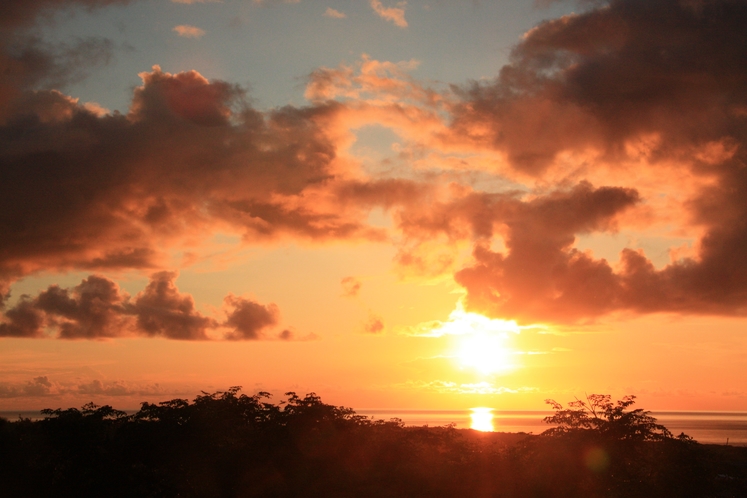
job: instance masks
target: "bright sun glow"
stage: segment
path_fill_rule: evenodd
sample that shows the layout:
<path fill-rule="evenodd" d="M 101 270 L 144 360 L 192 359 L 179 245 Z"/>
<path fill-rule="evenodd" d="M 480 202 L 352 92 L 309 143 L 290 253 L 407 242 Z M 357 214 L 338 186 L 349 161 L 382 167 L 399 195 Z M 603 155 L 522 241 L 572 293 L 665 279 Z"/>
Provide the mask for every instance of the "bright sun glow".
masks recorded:
<path fill-rule="evenodd" d="M 481 333 L 476 333 L 461 338 L 456 354 L 460 364 L 465 367 L 473 368 L 484 374 L 489 374 L 507 370 L 512 367 L 510 359 L 511 353 L 504 345 L 505 337 L 498 336 Z"/>
<path fill-rule="evenodd" d="M 470 427 L 476 431 L 490 432 L 494 431 L 493 418 L 494 418 L 492 408 L 476 407 L 478 408 L 472 408 L 470 413 L 471 423 Z"/>
<path fill-rule="evenodd" d="M 515 367 L 512 361 L 513 351 L 507 344 L 511 334 L 519 334 L 520 328 L 516 322 L 496 319 L 491 319 L 476 313 L 466 312 L 459 302 L 456 309 L 450 314 L 448 321 L 431 330 L 431 334 L 437 336 L 449 335 L 458 336 L 452 354 L 457 360 L 461 367 L 474 369 L 485 375 L 508 371 Z"/>

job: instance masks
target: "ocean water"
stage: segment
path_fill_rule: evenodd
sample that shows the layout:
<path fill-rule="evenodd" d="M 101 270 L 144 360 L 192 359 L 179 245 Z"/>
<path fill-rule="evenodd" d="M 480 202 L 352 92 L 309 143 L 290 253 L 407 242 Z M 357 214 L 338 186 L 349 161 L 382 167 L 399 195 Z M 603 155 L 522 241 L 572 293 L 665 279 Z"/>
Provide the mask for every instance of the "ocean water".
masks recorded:
<path fill-rule="evenodd" d="M 543 418 L 554 413 L 549 411 L 517 411 L 495 410 L 488 408 L 475 408 L 470 410 L 384 410 L 370 409 L 356 410 L 357 414 L 367 416 L 377 420 L 401 419 L 407 426 L 442 426 L 453 424 L 458 428 L 470 428 L 489 431 L 539 434 L 552 426 L 543 423 Z M 667 411 L 651 411 L 652 415 L 676 436 L 683 432 L 702 444 L 725 444 L 747 446 L 747 412 Z M 16 420 L 20 417 L 36 420 L 43 418 L 38 411 L 0 411 L 0 416 L 9 420 Z"/>
<path fill-rule="evenodd" d="M 385 420 L 398 417 L 408 426 L 440 426 L 453 424 L 458 428 L 473 428 L 479 430 L 490 430 L 500 432 L 521 432 L 539 434 L 552 426 L 543 422 L 543 418 L 554 413 L 549 411 L 510 411 L 477 408 L 470 410 L 355 410 L 358 414 Z M 702 444 L 726 444 L 747 446 L 747 412 L 730 412 L 652 411 L 651 415 L 661 424 L 668 428 L 676 436 L 683 432 Z"/>

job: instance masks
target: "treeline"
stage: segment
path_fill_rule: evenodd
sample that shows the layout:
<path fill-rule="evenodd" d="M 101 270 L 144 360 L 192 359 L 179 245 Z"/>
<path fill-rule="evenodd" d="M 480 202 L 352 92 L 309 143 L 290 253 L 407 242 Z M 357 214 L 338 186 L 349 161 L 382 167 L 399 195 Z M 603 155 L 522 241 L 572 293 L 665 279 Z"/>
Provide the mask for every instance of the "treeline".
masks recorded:
<path fill-rule="evenodd" d="M 198 396 L 192 401 L 177 399 L 157 404 L 144 403 L 138 412 L 130 416 L 109 406 L 86 405 L 79 409 L 44 410 L 45 420 L 0 420 L 0 495 L 7 497 L 603 497 L 747 497 L 747 448 L 701 445 L 684 436 L 674 438 L 645 411 L 629 409 L 632 397 L 612 404 L 607 395 L 575 402 L 567 409 L 556 403 L 555 429 L 541 436 L 480 433 L 448 427 L 405 427 L 400 420 L 375 421 L 356 414 L 352 409 L 325 404 L 314 393 L 301 397 L 289 392 L 286 400 L 274 405 L 265 392 L 250 397 L 236 389 Z"/>

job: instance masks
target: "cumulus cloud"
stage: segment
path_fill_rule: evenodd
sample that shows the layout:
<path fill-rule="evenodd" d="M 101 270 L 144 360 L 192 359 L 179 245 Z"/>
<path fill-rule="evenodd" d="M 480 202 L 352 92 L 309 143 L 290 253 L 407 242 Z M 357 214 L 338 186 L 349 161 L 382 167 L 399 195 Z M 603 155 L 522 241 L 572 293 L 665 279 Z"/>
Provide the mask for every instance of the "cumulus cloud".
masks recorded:
<path fill-rule="evenodd" d="M 105 65 L 111 60 L 115 48 L 112 41 L 99 37 L 89 37 L 76 40 L 70 43 L 48 43 L 35 36 L 9 31 L 5 34 L 0 34 L 0 67 L 5 68 L 0 77 L 0 124 L 14 115 L 21 115 L 38 110 L 44 115 L 43 105 L 29 96 L 27 90 L 58 87 L 84 79 L 92 67 Z"/>
<path fill-rule="evenodd" d="M 105 43 L 57 49 L 27 38 L 12 50 L 9 35 L 3 35 L 0 100 L 0 305 L 14 280 L 38 271 L 134 269 L 153 271 L 164 268 L 168 248 L 198 245 L 217 230 L 241 235 L 243 244 L 291 238 L 319 241 L 357 239 L 395 242 L 399 267 L 427 276 L 453 273 L 465 291 L 469 309 L 520 322 L 586 320 L 616 311 L 745 314 L 747 299 L 747 173 L 747 80 L 746 5 L 740 1 L 615 0 L 540 24 L 525 34 L 495 79 L 434 89 L 410 77 L 418 61 L 390 62 L 363 57 L 358 64 L 314 70 L 305 91 L 310 105 L 259 111 L 249 104 L 241 87 L 190 71 L 172 74 L 155 67 L 142 75 L 127 115 L 102 113 L 49 87 L 78 76 L 88 53 L 106 59 Z M 275 316 L 272 307 L 233 297 L 226 302 L 226 320 L 206 317 L 173 285 L 173 277 L 162 273 L 135 299 L 91 280 L 89 290 L 52 288 L 33 298 L 23 298 L 3 314 L 2 336 L 40 337 L 52 330 L 61 337 L 109 337 L 122 320 L 132 322 L 133 334 L 200 339 L 222 330 L 234 339 L 264 337 Z M 616 233 L 620 229 L 692 240 L 690 252 L 672 251 L 671 263 L 658 265 L 632 243 L 612 262 L 578 248 L 580 236 Z M 371 123 L 389 127 L 398 135 L 388 172 L 366 173 L 350 150 L 356 130 Z M 30 17 L 61 2 L 12 2 L 0 21 L 6 26 L 28 25 Z M 373 0 L 370 7 L 390 22 L 405 27 L 404 4 L 388 8 Z M 392 229 L 369 226 L 369 213 L 379 207 L 392 217 Z M 473 180 L 479 174 L 492 176 L 495 187 Z M 472 255 L 466 262 L 459 256 L 470 246 Z M 111 3 L 90 1 L 80 5 L 101 6 Z"/>
<path fill-rule="evenodd" d="M 261 338 L 263 329 L 276 325 L 279 319 L 279 310 L 277 306 L 273 304 L 267 305 L 262 305 L 251 300 L 230 295 L 226 297 L 225 302 L 231 309 L 224 324 L 232 329 L 225 337 L 230 340 L 253 340 Z M 279 338 L 283 340 L 288 340 L 292 339 L 292 334 L 289 330 L 285 330 L 280 333 Z"/>
<path fill-rule="evenodd" d="M 342 19 L 348 17 L 344 13 L 330 7 L 327 7 L 327 8 L 323 15 L 329 17 L 337 19 Z"/>
<path fill-rule="evenodd" d="M 299 109 L 286 107 L 262 115 L 244 103 L 242 88 L 220 81 L 210 82 L 195 71 L 170 75 L 157 67 L 141 75 L 144 84 L 135 90 L 129 114 L 100 115 L 57 92 L 28 92 L 16 116 L 0 127 L 0 226 L 5 234 L 0 244 L 0 275 L 7 281 L 39 269 L 88 268 L 154 268 L 161 267 L 162 249 L 189 237 L 207 236 L 219 226 L 243 234 L 244 240 L 272 239 L 287 234 L 310 239 L 376 237 L 377 230 L 367 227 L 362 212 L 351 218 L 314 192 L 331 179 L 335 149 L 320 124 L 336 112 L 334 104 Z"/>
<path fill-rule="evenodd" d="M 207 33 L 204 30 L 195 26 L 189 25 L 176 25 L 172 30 L 182 37 L 199 39 Z"/>
<path fill-rule="evenodd" d="M 383 19 L 391 22 L 397 26 L 403 28 L 407 27 L 408 23 L 405 19 L 405 10 L 406 2 L 399 2 L 396 7 L 384 7 L 380 0 L 370 0 L 370 5 L 376 14 Z"/>
<path fill-rule="evenodd" d="M 0 398 L 35 397 L 42 397 L 57 394 L 56 386 L 51 382 L 47 376 L 38 376 L 27 382 L 20 384 L 0 383 Z"/>
<path fill-rule="evenodd" d="M 747 102 L 743 60 L 747 52 L 742 26 L 747 19 L 747 5 L 739 1 L 681 2 L 670 0 L 639 2 L 616 0 L 604 6 L 542 23 L 527 33 L 513 52 L 511 62 L 492 83 L 475 83 L 461 90 L 462 102 L 454 108 L 453 129 L 478 144 L 504 152 L 514 170 L 539 178 L 564 168 L 583 166 L 586 175 L 600 175 L 604 164 L 625 164 L 637 177 L 657 176 L 659 188 L 684 174 L 705 179 L 688 192 L 679 210 L 685 215 L 676 220 L 684 229 L 703 233 L 695 256 L 682 258 L 659 270 L 641 250 L 624 249 L 618 267 L 571 248 L 575 235 L 597 228 L 584 224 L 601 222 L 613 211 L 643 199 L 632 191 L 606 190 L 606 210 L 589 206 L 579 225 L 556 218 L 561 212 L 575 213 L 572 198 L 532 202 L 535 208 L 565 203 L 552 212 L 521 215 L 506 226 L 506 251 L 495 251 L 480 243 L 475 246 L 475 264 L 457 273 L 455 278 L 468 290 L 468 303 L 476 310 L 524 318 L 572 319 L 618 310 L 740 314 L 747 312 L 747 266 L 739 255 L 747 252 L 747 177 L 744 169 L 747 122 L 741 112 Z M 562 159 L 570 153 L 586 154 L 600 165 L 594 168 Z M 584 204 L 599 194 L 586 193 Z"/>
<path fill-rule="evenodd" d="M 207 329 L 216 327 L 217 323 L 196 310 L 194 300 L 191 295 L 186 295 L 179 292 L 174 283 L 177 274 L 171 272 L 160 272 L 153 275 L 145 290 L 137 295 L 133 305 L 133 311 L 137 318 L 137 328 L 149 336 L 161 336 L 172 339 L 195 340 L 202 340 L 207 339 Z"/>
<path fill-rule="evenodd" d="M 275 304 L 262 305 L 251 299 L 230 295 L 225 298 L 224 320 L 203 315 L 197 308 L 191 295 L 180 292 L 174 283 L 178 273 L 164 271 L 153 274 L 145 289 L 133 297 L 121 291 L 116 283 L 102 276 L 92 275 L 71 289 L 63 289 L 54 284 L 34 297 L 22 296 L 16 305 L 6 311 L 0 324 L 0 337 L 78 339 L 102 339 L 124 337 L 158 337 L 181 340 L 208 340 L 219 336 L 228 340 L 251 340 L 273 338 L 265 333 L 279 324 L 280 312 Z M 282 331 L 276 337 L 285 340 L 295 339 L 289 331 Z"/>

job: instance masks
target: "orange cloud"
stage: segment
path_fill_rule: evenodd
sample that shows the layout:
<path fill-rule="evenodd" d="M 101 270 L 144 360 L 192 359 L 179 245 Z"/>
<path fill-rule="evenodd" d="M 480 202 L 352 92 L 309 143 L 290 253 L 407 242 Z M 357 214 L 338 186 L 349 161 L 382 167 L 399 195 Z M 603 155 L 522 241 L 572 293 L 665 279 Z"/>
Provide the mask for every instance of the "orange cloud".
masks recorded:
<path fill-rule="evenodd" d="M 105 60 L 111 48 L 107 43 L 85 41 L 63 50 L 17 34 L 49 5 L 45 2 L 11 2 L 0 41 L 0 65 L 10 68 L 0 78 L 0 302 L 7 298 L 12 281 L 40 270 L 164 269 L 167 249 L 177 247 L 193 251 L 216 230 L 239 235 L 245 244 L 288 238 L 314 240 L 367 239 L 395 243 L 400 267 L 428 276 L 455 273 L 455 279 L 466 289 L 468 305 L 487 314 L 524 320 L 582 321 L 616 311 L 743 314 L 747 285 L 747 206 L 745 110 L 747 106 L 744 32 L 747 10 L 743 3 L 724 0 L 694 4 L 667 0 L 637 2 L 614 0 L 603 6 L 542 23 L 525 34 L 495 79 L 448 87 L 420 82 L 410 76 L 418 61 L 390 62 L 363 56 L 358 63 L 314 70 L 305 89 L 310 105 L 259 111 L 246 102 L 243 88 L 225 81 L 209 80 L 194 70 L 171 75 L 157 67 L 143 74 L 127 115 L 105 113 L 52 89 L 60 82 L 73 81 L 86 71 L 80 60 Z M 4 335 L 43 335 L 49 326 L 62 336 L 111 335 L 114 321 L 136 315 L 117 312 L 130 299 L 110 297 L 108 311 L 87 322 L 72 311 L 83 305 L 83 295 L 49 288 L 43 295 L 23 300 L 5 313 Z M 578 237 L 630 229 L 645 236 L 657 231 L 685 238 L 691 251 L 659 269 L 633 242 L 612 262 L 578 249 Z M 205 321 L 164 275 L 141 297 L 156 310 L 184 309 L 184 338 L 202 338 L 226 323 Z M 353 151 L 356 130 L 373 123 L 396 133 L 384 167 L 368 171 Z M 269 307 L 235 300 L 226 304 L 235 314 L 232 335 L 248 339 L 276 316 Z M 390 22 L 406 27 L 403 4 L 391 9 L 373 0 L 370 7 Z M 392 230 L 368 225 L 368 214 L 378 207 L 392 217 Z M 152 314 L 153 335 L 164 335 L 170 314 Z M 94 0 L 77 2 L 92 7 L 110 3 Z"/>
<path fill-rule="evenodd" d="M 370 312 L 368 319 L 364 325 L 364 331 L 368 333 L 374 334 L 383 333 L 385 326 L 383 320 L 379 315 Z"/>
<path fill-rule="evenodd" d="M 325 12 L 324 15 L 325 16 L 337 19 L 342 19 L 348 17 L 344 13 L 330 7 L 328 7 Z"/>
<path fill-rule="evenodd" d="M 258 339 L 262 337 L 261 333 L 265 329 L 277 325 L 279 318 L 279 310 L 277 306 L 272 304 L 266 306 L 247 299 L 231 295 L 225 298 L 226 304 L 232 308 L 224 324 L 233 329 L 225 337 L 230 340 L 237 340 Z M 279 337 L 284 340 L 288 340 L 292 338 L 290 331 L 284 330 Z"/>
<path fill-rule="evenodd" d="M 202 29 L 194 26 L 188 25 L 177 25 L 172 30 L 182 37 L 199 39 L 207 33 Z"/>
<path fill-rule="evenodd" d="M 357 278 L 350 276 L 342 279 L 341 281 L 341 285 L 343 289 L 343 296 L 348 297 L 357 297 L 363 284 Z"/>
<path fill-rule="evenodd" d="M 247 240 L 272 239 L 284 233 L 315 239 L 371 236 L 374 232 L 364 225 L 363 213 L 355 212 L 353 220 L 330 203 L 306 199 L 331 180 L 336 150 L 322 126 L 337 111 L 328 104 L 304 109 L 285 108 L 263 114 L 246 105 L 241 87 L 218 81 L 211 82 L 194 71 L 169 75 L 157 68 L 141 75 L 144 84 L 135 90 L 128 115 L 100 115 L 57 92 L 30 92 L 16 102 L 15 113 L 35 118 L 10 122 L 2 128 L 0 162 L 4 238 L 0 244 L 0 294 L 7 294 L 8 281 L 41 268 L 157 268 L 163 265 L 163 248 L 202 238 L 217 228 L 242 233 Z M 53 170 L 68 180 L 61 182 L 44 172 Z M 105 160 L 110 168 L 98 167 Z"/>
<path fill-rule="evenodd" d="M 397 26 L 403 28 L 407 27 L 408 23 L 405 19 L 405 10 L 406 2 L 399 2 L 397 7 L 384 7 L 380 0 L 370 0 L 370 5 L 376 14 L 380 17 L 395 24 Z"/>

